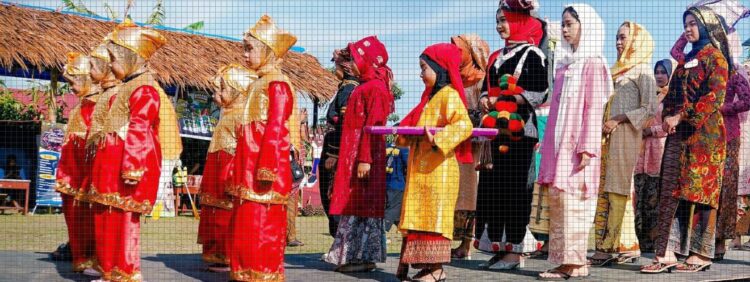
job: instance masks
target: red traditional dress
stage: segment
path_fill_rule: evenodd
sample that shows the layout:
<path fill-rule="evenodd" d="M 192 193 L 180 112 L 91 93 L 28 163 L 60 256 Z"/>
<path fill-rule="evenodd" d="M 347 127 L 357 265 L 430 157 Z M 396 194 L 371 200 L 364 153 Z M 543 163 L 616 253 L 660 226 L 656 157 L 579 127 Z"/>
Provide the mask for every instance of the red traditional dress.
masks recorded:
<path fill-rule="evenodd" d="M 221 118 L 216 127 L 209 147 L 201 184 L 200 194 L 201 204 L 201 215 L 198 234 L 198 241 L 203 247 L 202 257 L 205 263 L 220 264 L 228 264 L 228 257 L 230 233 L 230 221 L 232 214 L 232 201 L 225 192 L 227 186 L 231 185 L 234 166 L 233 164 L 237 142 L 235 130 L 241 116 L 246 101 L 245 97 L 249 84 L 258 77 L 251 71 L 241 66 L 233 64 L 220 69 L 217 76 L 216 86 L 219 87 L 221 79 L 231 93 L 232 100 L 226 104 L 220 104 L 222 109 Z"/>
<path fill-rule="evenodd" d="M 348 45 L 349 52 L 360 73 L 360 85 L 356 87 L 348 99 L 344 119 L 337 170 L 334 179 L 333 195 L 331 200 L 330 215 L 341 215 L 333 244 L 325 260 L 338 266 L 353 263 L 368 263 L 385 262 L 386 257 L 385 240 L 385 232 L 383 224 L 386 196 L 386 145 L 384 136 L 371 134 L 364 132 L 364 126 L 382 126 L 386 124 L 388 115 L 392 112 L 394 99 L 389 89 L 390 69 L 386 66 L 388 55 L 385 46 L 374 36 L 370 36 Z M 359 164 L 370 164 L 369 176 L 365 178 L 357 178 L 357 168 Z"/>
<path fill-rule="evenodd" d="M 155 79 L 153 74 L 143 65 L 135 65 L 129 56 L 139 56 L 146 61 L 167 40 L 155 31 L 139 27 L 127 21 L 113 30 L 108 47 L 125 69 L 132 71 L 141 69 L 146 71 L 127 74 L 116 95 L 112 98 L 109 114 L 103 126 L 101 139 L 95 156 L 91 190 L 87 193 L 90 201 L 97 203 L 95 218 L 97 269 L 102 275 L 102 280 L 121 281 L 141 281 L 140 266 L 140 215 L 149 213 L 155 200 L 159 182 L 162 157 L 173 158 L 181 152 L 181 147 L 174 110 L 168 98 Z"/>
<path fill-rule="evenodd" d="M 349 45 L 350 52 L 361 73 L 360 85 L 355 88 L 347 102 L 347 110 L 345 114 L 338 161 L 338 169 L 334 178 L 334 188 L 330 211 L 331 215 L 345 215 L 382 218 L 385 206 L 385 138 L 381 135 L 373 135 L 364 132 L 364 126 L 381 126 L 386 124 L 387 118 L 393 107 L 393 98 L 388 86 L 389 79 L 386 64 L 388 59 L 388 55 L 384 45 L 375 37 L 371 36 Z M 371 164 L 370 177 L 362 179 L 357 178 L 356 170 L 359 163 Z"/>
<path fill-rule="evenodd" d="M 68 56 L 68 62 L 65 68 L 64 76 L 70 82 L 82 85 L 85 90 L 76 94 L 80 99 L 80 103 L 73 108 L 70 113 L 66 135 L 61 150 L 61 156 L 56 173 L 56 190 L 61 193 L 63 204 L 63 211 L 68 229 L 68 233 L 72 256 L 73 272 L 80 272 L 92 266 L 94 261 L 94 241 L 92 212 L 88 204 L 80 203 L 83 198 L 85 189 L 90 183 L 90 176 L 91 162 L 87 156 L 85 147 L 96 100 L 102 90 L 91 81 L 90 74 L 89 56 L 71 52 Z"/>
<path fill-rule="evenodd" d="M 258 40 L 267 46 L 263 52 L 274 52 L 275 58 L 268 59 L 257 71 L 258 79 L 250 87 L 245 108 L 237 129 L 238 141 L 235 156 L 235 176 L 232 180 L 234 185 L 226 191 L 234 197 L 234 209 L 231 221 L 232 243 L 230 255 L 230 279 L 240 281 L 284 281 L 283 259 L 286 241 L 286 208 L 288 197 L 292 187 L 292 177 L 290 163 L 290 148 L 292 143 L 299 144 L 299 134 L 294 93 L 287 77 L 279 71 L 277 58 L 282 58 L 297 40 L 294 36 L 276 27 L 269 16 L 263 16 L 254 27 L 246 33 L 246 40 Z M 269 58 L 268 54 L 263 54 L 262 58 Z"/>

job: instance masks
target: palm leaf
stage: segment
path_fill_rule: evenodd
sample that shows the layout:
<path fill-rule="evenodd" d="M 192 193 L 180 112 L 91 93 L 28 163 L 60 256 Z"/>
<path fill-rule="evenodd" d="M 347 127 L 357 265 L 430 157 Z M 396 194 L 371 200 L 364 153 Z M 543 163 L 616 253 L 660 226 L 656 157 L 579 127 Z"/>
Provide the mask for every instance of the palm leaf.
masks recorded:
<path fill-rule="evenodd" d="M 110 19 L 115 20 L 118 18 L 118 15 L 111 6 L 107 5 L 109 4 L 105 2 L 104 5 L 105 9 L 108 14 Z"/>
<path fill-rule="evenodd" d="M 163 22 L 165 18 L 165 13 L 163 5 L 162 0 L 157 0 L 157 2 L 154 7 L 152 13 L 149 17 L 147 22 L 146 23 L 150 25 L 161 25 Z"/>
<path fill-rule="evenodd" d="M 81 0 L 78 1 L 77 3 L 72 0 L 62 0 L 64 7 L 65 5 L 65 10 L 72 11 L 74 11 L 78 13 L 89 15 L 97 15 L 97 14 L 87 8 Z"/>
<path fill-rule="evenodd" d="M 183 28 L 183 30 L 194 31 L 198 31 L 204 28 L 204 21 L 199 21 L 194 23 L 193 23 Z"/>

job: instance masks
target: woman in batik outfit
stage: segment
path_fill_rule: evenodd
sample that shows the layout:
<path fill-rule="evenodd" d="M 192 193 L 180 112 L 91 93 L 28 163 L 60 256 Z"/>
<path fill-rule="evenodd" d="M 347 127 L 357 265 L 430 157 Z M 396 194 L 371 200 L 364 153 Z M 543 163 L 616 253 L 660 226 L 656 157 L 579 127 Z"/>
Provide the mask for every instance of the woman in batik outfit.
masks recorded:
<path fill-rule="evenodd" d="M 747 74 L 742 65 L 737 62 L 742 59 L 742 49 L 738 35 L 736 31 L 730 30 L 728 37 L 731 55 L 731 61 L 734 62 L 733 70 L 728 81 L 725 102 L 720 109 L 724 119 L 727 135 L 727 154 L 722 182 L 721 195 L 717 218 L 718 223 L 717 228 L 715 257 L 714 261 L 722 260 L 726 251 L 726 240 L 737 238 L 737 217 L 740 162 L 740 148 L 742 144 L 740 133 L 740 125 L 743 119 L 747 118 L 747 112 L 750 108 L 750 85 Z"/>
<path fill-rule="evenodd" d="M 91 190 L 86 194 L 89 201 L 94 202 L 97 269 L 102 275 L 103 281 L 141 281 L 140 264 L 140 215 L 151 213 L 158 189 L 162 158 L 176 158 L 182 151 L 174 109 L 168 98 L 156 80 L 148 65 L 148 61 L 155 52 L 166 43 L 166 38 L 154 30 L 140 27 L 127 20 L 115 28 L 108 40 L 107 46 L 112 74 L 124 83 L 117 87 L 117 92 L 110 101 L 111 105 L 109 113 L 103 125 L 93 166 Z"/>
<path fill-rule="evenodd" d="M 667 135 L 662 129 L 662 102 L 667 94 L 671 77 L 677 63 L 669 59 L 656 62 L 654 69 L 654 76 L 657 88 L 654 99 L 650 107 L 654 115 L 645 124 L 642 132 L 643 140 L 634 174 L 635 233 L 638 238 L 641 252 L 654 252 L 652 233 L 656 225 L 656 220 L 658 216 L 658 195 L 660 184 L 660 171 L 665 140 Z"/>
<path fill-rule="evenodd" d="M 397 275 L 400 280 L 407 280 L 409 265 L 422 270 L 414 276 L 415 281 L 437 281 L 446 278 L 442 265 L 450 262 L 454 212 L 459 190 L 459 163 L 472 163 L 472 158 L 469 138 L 473 127 L 466 109 L 463 83 L 460 74 L 461 50 L 453 44 L 442 43 L 430 46 L 420 55 L 421 76 L 426 87 L 420 102 L 401 122 L 401 126 L 438 127 L 443 129 L 433 135 L 425 128 L 425 136 L 398 136 L 397 146 L 409 146 L 410 152 L 406 187 L 403 198 L 403 204 L 399 229 L 404 235 L 399 269 Z"/>
<path fill-rule="evenodd" d="M 90 187 L 91 159 L 86 153 L 85 148 L 95 104 L 101 92 L 100 86 L 92 80 L 90 73 L 90 57 L 79 53 L 72 52 L 67 54 L 67 62 L 65 66 L 63 75 L 80 101 L 70 112 L 67 128 L 56 173 L 56 191 L 60 192 L 62 197 L 64 218 L 67 226 L 74 272 L 81 272 L 93 266 L 94 254 L 93 214 L 89 204 L 85 202 L 84 192 Z"/>
<path fill-rule="evenodd" d="M 474 238 L 478 182 L 479 175 L 476 169 L 480 161 L 479 157 L 486 139 L 472 138 L 472 154 L 474 158 L 473 163 L 459 163 L 460 176 L 459 193 L 454 215 L 454 240 L 462 242 L 459 246 L 451 251 L 451 257 L 457 259 L 470 258 L 470 247 Z M 479 102 L 489 54 L 489 45 L 476 34 L 465 34 L 450 38 L 451 42 L 462 50 L 461 75 L 467 102 L 467 109 L 474 125 L 478 125 L 483 113 Z"/>
<path fill-rule="evenodd" d="M 642 267 L 641 272 L 652 273 L 664 272 L 674 268 L 679 272 L 693 272 L 705 270 L 709 267 L 714 254 L 717 213 L 726 153 L 726 132 L 720 109 L 724 101 L 727 82 L 731 68 L 727 62 L 728 52 L 726 34 L 718 16 L 706 7 L 692 7 L 683 14 L 685 32 L 677 45 L 686 39 L 692 43 L 692 50 L 683 57 L 677 56 L 678 66 L 674 73 L 668 94 L 664 101 L 664 130 L 670 134 L 667 138 L 662 163 L 662 184 L 659 201 L 659 217 L 655 240 L 656 258 L 652 264 Z M 688 257 L 684 263 L 678 263 L 675 253 Z"/>
<path fill-rule="evenodd" d="M 497 14 L 497 32 L 505 42 L 505 47 L 490 55 L 488 69 L 483 86 L 482 103 L 488 104 L 489 111 L 503 111 L 494 105 L 503 97 L 516 104 L 516 112 L 524 122 L 523 136 L 516 140 L 511 140 L 511 136 L 500 134 L 491 142 L 492 168 L 480 172 L 477 202 L 477 249 L 495 254 L 488 262 L 480 266 L 495 270 L 507 270 L 523 267 L 522 253 L 535 250 L 525 249 L 523 243 L 530 217 L 533 189 L 528 184 L 528 174 L 533 161 L 533 152 L 538 140 L 535 108 L 546 100 L 548 86 L 546 58 L 542 50 L 538 48 L 545 35 L 544 23 L 531 15 L 534 5 L 523 6 L 528 1 L 506 0 L 501 2 Z M 511 87 L 508 83 L 500 83 L 509 76 L 517 80 L 514 95 L 499 94 Z M 499 149 L 507 146 L 507 153 Z M 487 237 L 482 236 L 486 231 Z"/>
<path fill-rule="evenodd" d="M 338 228 L 332 245 L 324 261 L 338 265 L 337 270 L 342 272 L 365 271 L 375 269 L 375 263 L 386 262 L 386 242 L 383 218 L 386 204 L 386 144 L 384 135 L 373 135 L 364 131 L 365 126 L 384 126 L 387 122 L 387 118 L 393 109 L 393 96 L 390 91 L 391 70 L 387 65 L 388 55 L 386 48 L 375 36 L 369 36 L 348 45 L 347 49 L 341 51 L 342 60 L 354 62 L 353 70 L 361 84 L 355 88 L 347 102 L 338 161 L 330 209 L 331 216 L 339 216 Z"/>
<path fill-rule="evenodd" d="M 284 281 L 283 261 L 286 242 L 286 210 L 287 202 L 292 186 L 292 175 L 290 161 L 290 150 L 292 143 L 296 147 L 300 146 L 299 127 L 296 99 L 289 79 L 280 71 L 280 64 L 283 57 L 296 42 L 296 37 L 289 33 L 276 27 L 269 16 L 263 15 L 255 25 L 246 32 L 243 39 L 245 67 L 256 72 L 258 79 L 250 85 L 246 103 L 235 130 L 238 141 L 235 151 L 233 185 L 227 188 L 227 192 L 233 197 L 233 214 L 230 221 L 231 245 L 229 256 L 230 266 L 230 279 L 238 281 Z"/>
<path fill-rule="evenodd" d="M 604 27 L 603 21 L 592 7 L 584 4 L 573 4 L 565 8 L 562 17 L 562 34 L 564 39 L 555 52 L 557 69 L 554 90 L 551 98 L 551 107 L 545 137 L 541 148 L 542 156 L 538 184 L 549 186 L 550 223 L 549 262 L 560 266 L 539 275 L 540 280 L 558 280 L 573 277 L 585 277 L 589 275 L 586 256 L 588 239 L 594 219 L 597 194 L 600 182 L 601 131 L 604 108 L 613 86 L 609 69 L 603 55 Z"/>
<path fill-rule="evenodd" d="M 611 70 L 614 84 L 614 95 L 610 97 L 605 111 L 603 132 L 604 140 L 602 147 L 602 172 L 595 219 L 596 253 L 589 260 L 592 266 L 604 266 L 613 263 L 635 262 L 640 255 L 640 249 L 635 231 L 635 223 L 632 200 L 634 169 L 639 155 L 635 153 L 640 150 L 642 143 L 642 131 L 652 114 L 650 107 L 656 90 L 654 77 L 650 66 L 654 43 L 650 33 L 639 24 L 627 21 L 619 27 L 616 43 L 619 58 Z"/>
<path fill-rule="evenodd" d="M 219 69 L 214 80 L 214 101 L 221 109 L 221 118 L 216 126 L 209 146 L 200 188 L 201 214 L 198 232 L 198 241 L 202 246 L 202 258 L 205 263 L 210 264 L 208 269 L 217 272 L 224 272 L 229 271 L 228 260 L 230 229 L 229 223 L 232 215 L 232 201 L 225 192 L 226 188 L 231 182 L 233 171 L 233 161 L 237 144 L 235 129 L 238 123 L 237 118 L 241 116 L 245 104 L 248 87 L 257 77 L 254 72 L 240 65 L 230 64 Z"/>

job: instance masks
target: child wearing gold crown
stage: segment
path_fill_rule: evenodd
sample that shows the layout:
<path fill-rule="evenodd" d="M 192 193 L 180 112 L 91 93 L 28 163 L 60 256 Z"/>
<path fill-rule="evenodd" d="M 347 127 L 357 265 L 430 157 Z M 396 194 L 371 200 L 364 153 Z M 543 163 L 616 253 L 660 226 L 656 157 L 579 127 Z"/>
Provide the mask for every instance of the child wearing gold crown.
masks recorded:
<path fill-rule="evenodd" d="M 208 270 L 216 272 L 228 272 L 229 225 L 232 214 L 232 201 L 224 191 L 233 174 L 233 161 L 237 144 L 235 128 L 244 109 L 247 92 L 251 83 L 257 79 L 255 72 L 235 63 L 220 68 L 214 80 L 214 100 L 221 109 L 221 118 L 216 127 L 209 147 L 202 179 L 200 192 L 201 206 L 201 215 L 198 234 L 198 241 L 202 246 L 202 257 L 204 262 L 210 264 Z"/>
<path fill-rule="evenodd" d="M 111 71 L 116 78 L 123 81 L 112 100 L 108 115 L 103 125 L 94 163 L 91 188 L 86 198 L 95 203 L 95 224 L 97 269 L 102 275 L 102 281 L 141 281 L 139 248 L 140 242 L 140 215 L 151 211 L 157 192 L 162 158 L 174 158 L 182 152 L 175 114 L 171 103 L 148 67 L 148 61 L 155 52 L 166 43 L 166 39 L 156 31 L 140 27 L 127 20 L 116 27 L 107 40 L 107 51 L 109 55 Z"/>
<path fill-rule="evenodd" d="M 257 72 L 258 79 L 250 85 L 246 104 L 237 127 L 238 142 L 235 155 L 233 186 L 226 190 L 233 198 L 234 211 L 230 224 L 231 228 L 230 279 L 237 281 L 284 281 L 283 259 L 285 246 L 286 220 L 286 206 L 292 186 L 292 176 L 290 167 L 290 148 L 292 144 L 296 147 L 300 146 L 299 127 L 296 102 L 291 84 L 279 67 L 282 58 L 297 40 L 295 36 L 276 27 L 269 16 L 263 16 L 243 37 L 245 67 Z"/>
<path fill-rule="evenodd" d="M 63 211 L 68 230 L 69 244 L 71 249 L 73 268 L 73 272 L 81 272 L 93 265 L 94 253 L 93 218 L 88 204 L 79 203 L 83 200 L 85 188 L 90 184 L 90 175 L 91 161 L 86 157 L 85 145 L 90 126 L 95 103 L 101 91 L 97 83 L 93 82 L 90 76 L 90 57 L 79 53 L 71 52 L 67 54 L 67 62 L 65 66 L 63 75 L 72 90 L 81 101 L 70 112 L 68 125 L 61 151 L 61 156 L 56 175 L 56 190 L 61 193 L 63 204 Z"/>

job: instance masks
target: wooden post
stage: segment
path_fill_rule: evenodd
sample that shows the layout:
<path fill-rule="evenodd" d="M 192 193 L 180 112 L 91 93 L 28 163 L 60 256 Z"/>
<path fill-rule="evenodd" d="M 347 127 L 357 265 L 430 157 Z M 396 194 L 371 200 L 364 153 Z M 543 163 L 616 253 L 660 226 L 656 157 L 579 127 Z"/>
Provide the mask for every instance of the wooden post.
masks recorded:
<path fill-rule="evenodd" d="M 58 95 L 57 91 L 58 89 L 58 81 L 60 73 L 60 69 L 54 68 L 50 70 L 51 81 L 50 85 L 48 109 L 48 116 L 49 120 L 53 125 L 56 123 L 57 117 L 56 118 L 57 111 L 56 98 Z"/>
<path fill-rule="evenodd" d="M 318 122 L 318 115 L 319 103 L 319 99 L 317 98 L 313 98 L 313 119 L 312 128 L 315 130 L 317 130 Z"/>

